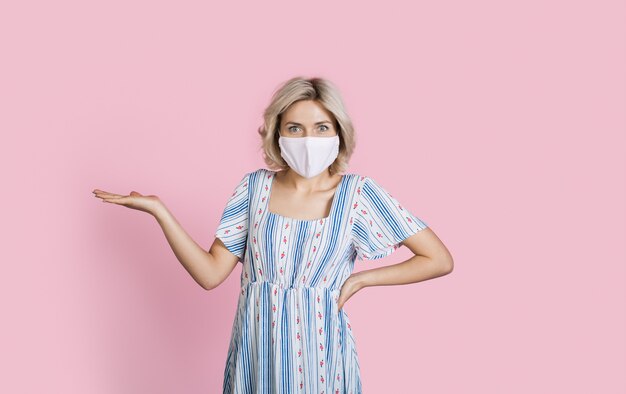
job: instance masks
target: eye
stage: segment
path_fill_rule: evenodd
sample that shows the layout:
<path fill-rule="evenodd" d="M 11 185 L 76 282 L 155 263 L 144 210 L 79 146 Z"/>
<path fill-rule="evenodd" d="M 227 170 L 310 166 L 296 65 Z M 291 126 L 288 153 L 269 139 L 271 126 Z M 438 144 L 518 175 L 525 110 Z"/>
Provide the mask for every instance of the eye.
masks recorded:
<path fill-rule="evenodd" d="M 325 131 L 329 130 L 328 126 L 324 125 L 319 126 L 325 128 L 323 131 Z"/>
<path fill-rule="evenodd" d="M 292 128 L 297 128 L 297 126 L 290 126 L 288 129 L 288 131 L 293 131 Z"/>

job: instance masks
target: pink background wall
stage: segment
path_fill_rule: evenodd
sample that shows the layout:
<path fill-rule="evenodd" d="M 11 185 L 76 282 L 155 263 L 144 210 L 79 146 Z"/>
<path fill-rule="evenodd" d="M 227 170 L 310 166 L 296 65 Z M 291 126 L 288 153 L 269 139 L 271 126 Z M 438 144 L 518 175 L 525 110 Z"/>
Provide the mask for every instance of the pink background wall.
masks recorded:
<path fill-rule="evenodd" d="M 360 139 L 349 171 L 373 176 L 437 233 L 455 257 L 455 270 L 450 276 L 406 286 L 365 288 L 345 304 L 355 330 L 365 393 L 622 393 L 626 392 L 625 193 L 626 70 L 624 1 L 500 1 L 388 2 L 228 3 L 129 1 L 22 1 L 0 6 L 0 111 L 2 182 L 2 393 L 219 393 L 239 282 L 240 265 L 223 285 L 208 293 L 198 286 L 175 258 L 154 218 L 142 212 L 100 202 L 90 192 L 95 188 L 121 193 L 158 194 L 193 238 L 207 250 L 226 200 L 243 173 L 263 166 L 256 133 L 262 111 L 278 84 L 295 75 L 328 77 L 340 87 Z M 410 256 L 404 247 L 386 260 L 358 264 L 358 270 L 398 262 Z"/>

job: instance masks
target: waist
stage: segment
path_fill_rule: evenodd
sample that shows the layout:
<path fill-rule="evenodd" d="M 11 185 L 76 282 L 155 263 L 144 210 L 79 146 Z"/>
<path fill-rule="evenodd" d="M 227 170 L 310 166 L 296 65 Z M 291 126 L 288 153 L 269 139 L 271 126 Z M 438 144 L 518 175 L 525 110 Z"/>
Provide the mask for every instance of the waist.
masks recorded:
<path fill-rule="evenodd" d="M 287 291 L 314 292 L 324 292 L 340 294 L 340 289 L 335 288 L 331 288 L 324 286 L 307 286 L 301 285 L 293 286 L 282 283 L 278 283 L 267 281 L 252 281 L 246 283 L 242 286 L 242 290 L 243 290 L 249 287 L 268 287 L 272 288 L 276 290 Z"/>

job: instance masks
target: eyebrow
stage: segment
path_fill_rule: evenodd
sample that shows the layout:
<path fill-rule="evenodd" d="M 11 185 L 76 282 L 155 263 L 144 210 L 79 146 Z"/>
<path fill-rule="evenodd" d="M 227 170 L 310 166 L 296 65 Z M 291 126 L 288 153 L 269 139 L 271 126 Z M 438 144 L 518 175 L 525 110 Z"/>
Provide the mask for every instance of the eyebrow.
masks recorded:
<path fill-rule="evenodd" d="M 296 125 L 298 126 L 302 126 L 302 124 L 296 122 L 288 121 L 290 122 L 286 122 L 285 125 L 290 124 Z M 332 123 L 329 121 L 319 121 L 321 122 L 316 122 L 315 125 L 326 123 Z"/>

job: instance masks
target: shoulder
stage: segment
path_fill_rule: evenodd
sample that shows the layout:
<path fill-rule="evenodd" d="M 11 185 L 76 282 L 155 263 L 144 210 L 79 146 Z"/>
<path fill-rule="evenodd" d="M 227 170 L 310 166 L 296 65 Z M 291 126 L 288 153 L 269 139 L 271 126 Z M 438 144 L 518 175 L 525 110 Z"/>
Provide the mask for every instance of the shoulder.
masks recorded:
<path fill-rule="evenodd" d="M 374 180 L 368 175 L 361 173 L 357 173 L 352 172 L 344 174 L 347 178 L 352 184 L 356 185 L 357 189 L 358 190 L 362 189 L 366 184 L 368 184 Z"/>
<path fill-rule="evenodd" d="M 347 172 L 342 175 L 347 179 L 353 182 L 361 183 L 362 182 L 367 178 L 367 176 L 363 174 L 352 172 Z"/>
<path fill-rule="evenodd" d="M 364 185 L 366 185 L 373 188 L 378 188 L 382 187 L 382 186 L 378 179 L 369 175 L 365 174 L 360 174 L 359 177 L 360 182 Z"/>
<path fill-rule="evenodd" d="M 344 178 L 342 182 L 343 186 L 342 188 L 348 192 L 352 195 L 351 200 L 353 205 L 357 205 L 362 197 L 364 187 L 369 178 L 367 175 L 359 173 L 353 172 L 347 172 L 342 174 Z"/>
<path fill-rule="evenodd" d="M 363 174 L 358 174 L 358 182 L 357 180 L 358 192 L 360 198 L 373 199 L 377 199 L 383 196 L 387 195 L 391 196 L 386 187 L 382 184 L 375 178 L 369 175 Z"/>
<path fill-rule="evenodd" d="M 251 189 L 250 192 L 254 190 L 261 190 L 261 188 L 266 188 L 270 181 L 275 171 L 261 167 L 256 169 L 251 170 L 245 173 L 241 182 L 244 183 Z"/>
<path fill-rule="evenodd" d="M 262 167 L 254 170 L 249 170 L 244 176 L 252 180 L 258 180 L 263 178 L 264 177 L 269 177 L 275 172 L 273 171 Z"/>

